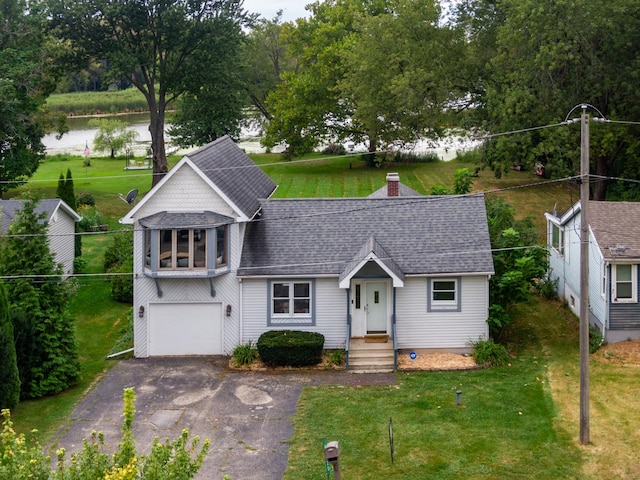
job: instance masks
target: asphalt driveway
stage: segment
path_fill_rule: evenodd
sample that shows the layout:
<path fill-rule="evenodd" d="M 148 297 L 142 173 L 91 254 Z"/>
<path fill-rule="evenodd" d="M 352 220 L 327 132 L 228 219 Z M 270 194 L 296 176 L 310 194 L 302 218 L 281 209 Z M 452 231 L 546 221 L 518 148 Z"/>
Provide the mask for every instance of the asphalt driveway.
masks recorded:
<path fill-rule="evenodd" d="M 136 412 L 133 429 L 139 453 L 147 453 L 154 437 L 174 439 L 187 427 L 192 435 L 211 439 L 211 448 L 196 479 L 221 479 L 227 473 L 232 480 L 280 480 L 287 466 L 289 440 L 294 432 L 290 419 L 295 412 L 301 390 L 306 385 L 333 384 L 355 385 L 376 384 L 393 384 L 396 380 L 394 374 L 371 374 L 355 375 L 344 372 L 309 371 L 305 372 L 234 372 L 226 369 L 227 359 L 223 357 L 190 357 L 186 358 L 164 358 L 121 360 L 80 403 L 73 412 L 66 432 L 58 435 L 56 448 L 63 447 L 70 453 L 82 449 L 82 438 L 90 438 L 92 430 L 103 431 L 108 451 L 114 451 L 121 437 L 123 388 L 134 387 L 136 394 Z M 319 453 L 319 468 L 324 469 L 321 448 Z"/>

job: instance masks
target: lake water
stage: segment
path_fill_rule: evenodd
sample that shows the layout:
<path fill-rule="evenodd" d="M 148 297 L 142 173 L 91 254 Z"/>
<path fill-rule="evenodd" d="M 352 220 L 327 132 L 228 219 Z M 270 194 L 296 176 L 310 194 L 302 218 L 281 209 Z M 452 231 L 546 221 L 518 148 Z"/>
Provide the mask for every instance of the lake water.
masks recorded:
<path fill-rule="evenodd" d="M 51 155 L 60 154 L 83 155 L 86 144 L 93 155 L 93 139 L 98 129 L 87 125 L 92 117 L 69 117 L 67 121 L 70 131 L 57 140 L 55 134 L 48 134 L 43 139 L 47 154 Z M 465 136 L 451 135 L 440 141 L 434 142 L 426 140 L 420 141 L 411 147 L 411 151 L 422 153 L 435 153 L 440 158 L 445 161 L 453 159 L 458 151 L 465 151 L 476 147 L 480 143 Z M 150 148 L 151 138 L 148 128 L 149 122 L 149 113 L 135 113 L 101 117 L 121 120 L 138 133 L 138 137 L 133 149 L 134 155 L 138 157 L 146 155 L 147 149 Z M 242 129 L 241 138 L 237 145 L 248 153 L 265 153 L 265 148 L 260 145 L 260 138 L 257 131 L 249 129 Z M 167 151 L 172 151 L 171 138 L 166 132 L 170 125 L 166 124 L 165 129 L 165 140 L 167 144 Z M 349 151 L 366 151 L 364 145 L 346 145 Z M 193 150 L 193 148 L 178 150 L 178 153 L 186 153 Z M 108 152 L 100 152 L 99 155 L 106 155 Z M 282 150 L 273 149 L 274 153 Z"/>
<path fill-rule="evenodd" d="M 42 140 L 48 155 L 60 154 L 83 155 L 86 144 L 93 155 L 93 140 L 98 130 L 96 127 L 89 126 L 89 122 L 93 117 L 68 117 L 67 122 L 70 130 L 57 140 L 55 133 L 47 134 Z M 138 137 L 133 147 L 134 156 L 144 156 L 151 144 L 151 136 L 149 130 L 149 113 L 138 113 L 100 117 L 110 119 L 117 119 L 127 124 L 129 129 L 134 130 L 138 133 Z M 243 130 L 239 146 L 249 153 L 261 153 L 266 150 L 260 144 L 260 140 L 255 131 Z M 172 151 L 171 138 L 167 131 L 171 125 L 165 124 L 165 140 L 167 144 L 167 151 Z M 193 147 L 180 152 L 193 151 Z M 101 152 L 96 155 L 107 155 L 107 152 Z"/>

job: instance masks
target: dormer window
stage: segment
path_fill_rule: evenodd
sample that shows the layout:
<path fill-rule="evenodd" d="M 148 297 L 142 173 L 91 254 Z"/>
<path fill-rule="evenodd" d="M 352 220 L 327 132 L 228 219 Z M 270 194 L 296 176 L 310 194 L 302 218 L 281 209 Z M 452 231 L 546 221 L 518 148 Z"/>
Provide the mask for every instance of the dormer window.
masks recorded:
<path fill-rule="evenodd" d="M 164 212 L 142 219 L 140 223 L 144 230 L 144 261 L 145 273 L 155 277 L 170 276 L 213 276 L 228 270 L 229 246 L 229 226 L 233 220 L 228 217 L 210 212 L 195 213 L 191 212 L 185 213 Z"/>

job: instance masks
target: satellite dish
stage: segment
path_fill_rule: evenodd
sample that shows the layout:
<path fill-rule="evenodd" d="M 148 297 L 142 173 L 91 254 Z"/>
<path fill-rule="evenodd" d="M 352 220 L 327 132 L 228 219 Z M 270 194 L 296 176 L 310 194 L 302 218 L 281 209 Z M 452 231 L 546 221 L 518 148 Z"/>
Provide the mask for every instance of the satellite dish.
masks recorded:
<path fill-rule="evenodd" d="M 133 189 L 127 193 L 126 197 L 123 195 L 119 193 L 118 195 L 120 199 L 131 205 L 135 205 L 135 201 L 138 193 L 138 189 Z"/>
<path fill-rule="evenodd" d="M 126 202 L 133 206 L 135 203 L 136 198 L 138 193 L 138 190 L 136 189 L 132 189 L 134 190 L 129 191 L 126 197 Z"/>

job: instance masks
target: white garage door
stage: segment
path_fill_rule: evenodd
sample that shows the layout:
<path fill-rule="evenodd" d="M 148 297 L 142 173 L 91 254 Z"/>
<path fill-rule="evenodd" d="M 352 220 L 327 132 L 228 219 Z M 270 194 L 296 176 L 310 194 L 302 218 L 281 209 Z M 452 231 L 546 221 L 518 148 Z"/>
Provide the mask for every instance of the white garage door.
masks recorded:
<path fill-rule="evenodd" d="M 165 303 L 165 304 L 149 304 L 149 352 L 150 356 L 175 355 L 210 355 L 223 353 L 222 340 L 222 304 L 203 303 L 189 304 Z"/>

